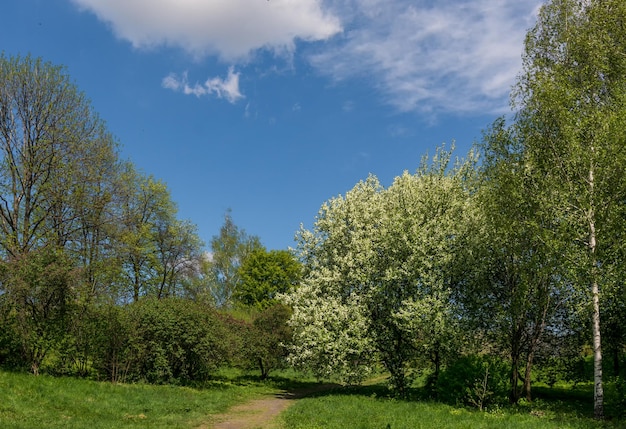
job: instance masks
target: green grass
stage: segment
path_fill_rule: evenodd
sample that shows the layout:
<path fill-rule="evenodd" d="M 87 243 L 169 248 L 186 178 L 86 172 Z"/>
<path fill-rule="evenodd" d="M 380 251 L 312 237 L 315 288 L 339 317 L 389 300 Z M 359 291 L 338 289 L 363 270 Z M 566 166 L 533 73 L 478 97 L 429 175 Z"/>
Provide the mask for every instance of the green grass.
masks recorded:
<path fill-rule="evenodd" d="M 570 396 L 567 391 L 553 392 L 558 398 L 549 397 L 515 407 L 494 407 L 484 412 L 425 401 L 408 401 L 396 400 L 380 395 L 383 390 L 370 387 L 339 390 L 303 399 L 297 402 L 280 417 L 283 427 L 291 429 L 311 429 L 315 428 L 336 429 L 350 428 L 355 429 L 399 429 L 403 428 L 420 429 L 504 429 L 508 428 L 551 429 L 623 428 L 624 421 L 598 422 L 589 417 L 589 410 L 580 408 L 580 394 L 576 392 Z"/>
<path fill-rule="evenodd" d="M 73 378 L 55 378 L 44 375 L 37 377 L 31 375 L 0 372 L 0 427 L 4 429 L 61 428 L 187 428 L 194 427 L 210 419 L 210 415 L 222 412 L 232 405 L 266 394 L 274 393 L 280 389 L 275 386 L 247 380 L 242 376 L 239 381 L 218 380 L 199 388 L 164 386 L 110 384 Z"/>
<path fill-rule="evenodd" d="M 245 372 L 229 369 L 218 373 L 213 381 L 197 387 L 110 384 L 74 378 L 58 378 L 6 372 L 0 371 L 0 428 L 14 429 L 49 428 L 191 428 L 210 423 L 212 415 L 222 413 L 232 405 L 285 389 L 308 387 L 316 383 L 314 379 L 288 371 L 279 372 L 266 383 Z M 625 420 L 598 422 L 591 419 L 591 392 L 588 385 L 577 388 L 539 388 L 534 389 L 538 399 L 531 403 L 522 403 L 516 407 L 494 407 L 485 412 L 480 412 L 422 400 L 405 401 L 389 398 L 387 389 L 380 383 L 361 387 L 338 388 L 296 401 L 279 419 L 279 425 L 287 429 L 317 428 L 392 429 L 408 428 L 415 429 L 475 429 L 527 428 L 532 429 L 611 429 L 625 427 Z M 416 388 L 416 399 L 421 396 Z"/>

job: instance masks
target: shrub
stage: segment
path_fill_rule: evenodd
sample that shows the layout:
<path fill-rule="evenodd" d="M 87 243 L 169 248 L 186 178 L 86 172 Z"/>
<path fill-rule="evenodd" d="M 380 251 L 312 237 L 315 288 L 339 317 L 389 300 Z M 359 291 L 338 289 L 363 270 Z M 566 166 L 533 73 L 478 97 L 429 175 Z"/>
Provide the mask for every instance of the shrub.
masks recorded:
<path fill-rule="evenodd" d="M 223 345 L 224 329 L 217 316 L 214 312 L 191 301 L 177 298 L 160 299 L 145 299 L 127 307 L 130 331 L 127 355 L 129 366 L 129 377 L 155 383 L 174 383 L 205 380 L 226 358 L 226 351 Z"/>
<path fill-rule="evenodd" d="M 470 355 L 459 358 L 442 371 L 437 380 L 435 388 L 438 398 L 445 403 L 474 406 L 482 410 L 490 403 L 505 402 L 509 380 L 509 374 L 508 365 L 500 359 L 489 356 Z"/>
<path fill-rule="evenodd" d="M 259 369 L 262 380 L 267 378 L 272 370 L 283 368 L 287 366 L 286 358 L 288 351 L 285 346 L 291 341 L 292 331 L 287 322 L 291 314 L 291 309 L 283 304 L 277 303 L 262 310 L 248 307 L 246 314 L 240 314 L 235 317 L 226 313 L 220 316 L 228 329 L 228 339 L 226 343 L 228 349 L 229 363 L 234 366 L 250 370 Z"/>

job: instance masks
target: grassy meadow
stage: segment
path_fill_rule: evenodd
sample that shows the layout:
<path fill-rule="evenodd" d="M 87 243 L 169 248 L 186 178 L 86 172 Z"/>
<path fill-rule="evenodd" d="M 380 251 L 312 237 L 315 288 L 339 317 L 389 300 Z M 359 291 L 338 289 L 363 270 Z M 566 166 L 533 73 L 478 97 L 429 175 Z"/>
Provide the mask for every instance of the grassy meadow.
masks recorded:
<path fill-rule="evenodd" d="M 136 384 L 114 384 L 67 377 L 35 376 L 27 374 L 0 371 L 0 428 L 12 429 L 51 428 L 195 428 L 210 425 L 212 415 L 223 413 L 232 405 L 275 393 L 281 390 L 311 387 L 314 381 L 286 371 L 266 382 L 247 374 L 233 371 L 224 372 L 214 380 L 195 387 Z M 433 402 L 422 398 L 418 388 L 412 401 L 389 398 L 389 390 L 382 383 L 362 387 L 336 388 L 320 392 L 294 402 L 277 420 L 275 426 L 285 429 L 347 429 L 400 429 L 440 429 L 444 428 L 491 429 L 513 428 L 544 429 L 623 428 L 626 421 L 614 419 L 599 422 L 592 419 L 591 394 L 589 385 L 577 388 L 536 388 L 537 399 L 531 403 L 522 402 L 519 406 L 491 406 L 485 412 Z"/>
<path fill-rule="evenodd" d="M 68 377 L 56 378 L 44 375 L 38 376 L 5 372 L 0 372 L 0 428 L 6 429 L 59 428 L 87 428 L 91 429 L 118 428 L 191 428 L 207 421 L 210 415 L 221 413 L 234 404 L 279 391 L 278 387 L 263 383 L 225 380 L 212 382 L 201 388 L 174 386 L 159 386 L 140 384 L 126 385 L 92 381 Z"/>

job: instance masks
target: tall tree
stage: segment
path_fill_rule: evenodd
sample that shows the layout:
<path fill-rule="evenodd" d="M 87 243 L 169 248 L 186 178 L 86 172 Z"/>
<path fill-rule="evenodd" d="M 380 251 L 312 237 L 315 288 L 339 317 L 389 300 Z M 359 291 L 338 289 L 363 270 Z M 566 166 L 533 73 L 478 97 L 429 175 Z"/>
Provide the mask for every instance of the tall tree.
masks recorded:
<path fill-rule="evenodd" d="M 180 295 L 184 293 L 183 282 L 189 281 L 189 277 L 195 275 L 194 270 L 201 258 L 201 241 L 198 236 L 195 225 L 187 221 L 181 221 L 176 219 L 167 218 L 157 221 L 155 238 L 156 242 L 158 283 L 156 293 L 158 299 Z"/>
<path fill-rule="evenodd" d="M 549 216 L 542 211 L 541 199 L 544 195 L 537 191 L 538 180 L 528 168 L 523 147 L 513 128 L 507 127 L 503 118 L 499 118 L 484 135 L 482 146 L 482 179 L 477 198 L 482 224 L 476 231 L 474 251 L 478 256 L 473 271 L 476 276 L 463 291 L 465 307 L 473 310 L 467 315 L 470 320 L 476 320 L 479 328 L 485 332 L 494 344 L 499 344 L 507 351 L 511 360 L 511 382 L 510 401 L 516 404 L 520 397 L 519 381 L 523 379 L 523 390 L 527 399 L 531 401 L 531 374 L 534 357 L 545 329 L 560 302 L 556 255 Z"/>
<path fill-rule="evenodd" d="M 124 180 L 124 187 L 121 191 L 121 204 L 119 215 L 121 226 L 117 251 L 121 260 L 127 289 L 133 301 L 138 301 L 141 296 L 150 293 L 159 282 L 159 276 L 157 272 L 158 261 L 157 238 L 157 227 L 159 223 L 169 222 L 174 216 L 176 210 L 165 184 L 150 176 L 146 176 L 136 170 L 128 163 L 123 174 Z"/>
<path fill-rule="evenodd" d="M 11 314 L 15 315 L 24 354 L 31 362 L 31 369 L 36 373 L 48 350 L 65 332 L 77 302 L 88 302 L 96 288 L 94 267 L 106 235 L 102 228 L 113 189 L 110 178 L 116 175 L 117 152 L 114 140 L 84 97 L 71 82 L 64 69 L 31 57 L 7 57 L 0 55 L 0 252 L 3 270 L 0 292 L 11 306 Z"/>
<path fill-rule="evenodd" d="M 69 80 L 63 69 L 29 56 L 7 58 L 2 55 L 0 59 L 0 149 L 2 157 L 0 167 L 0 230 L 3 238 L 0 242 L 3 252 L 10 257 L 16 257 L 47 245 L 64 246 L 75 229 L 74 221 L 77 215 L 73 202 L 83 188 L 85 181 L 96 182 L 102 178 L 101 172 L 83 169 L 85 162 L 92 161 L 101 163 L 94 152 L 100 150 L 108 151 L 107 157 L 114 156 L 112 139 L 84 97 Z M 85 172 L 93 175 L 85 179 Z"/>
<path fill-rule="evenodd" d="M 239 228 L 233 221 L 230 210 L 224 215 L 224 223 L 220 229 L 219 235 L 213 236 L 211 243 L 211 251 L 210 270 L 212 275 L 211 284 L 211 292 L 216 306 L 221 307 L 227 307 L 231 305 L 233 296 L 241 282 L 239 268 L 248 255 L 256 249 L 261 249 L 262 245 L 258 237 L 248 235 L 245 230 Z"/>
<path fill-rule="evenodd" d="M 559 223 L 558 235 L 563 242 L 571 245 L 567 253 L 572 279 L 577 285 L 586 285 L 592 324 L 592 339 L 594 355 L 594 408 L 596 418 L 603 418 L 603 397 L 600 290 L 608 280 L 606 273 L 614 262 L 608 255 L 617 254 L 615 247 L 624 245 L 614 240 L 616 218 L 623 217 L 626 186 L 624 179 L 626 159 L 626 4 L 623 0 L 552 0 L 541 8 L 536 26 L 528 33 L 523 57 L 524 69 L 517 86 L 516 101 L 520 108 L 517 123 L 524 138 L 531 165 L 544 180 L 543 191 L 551 191 L 555 222 Z"/>

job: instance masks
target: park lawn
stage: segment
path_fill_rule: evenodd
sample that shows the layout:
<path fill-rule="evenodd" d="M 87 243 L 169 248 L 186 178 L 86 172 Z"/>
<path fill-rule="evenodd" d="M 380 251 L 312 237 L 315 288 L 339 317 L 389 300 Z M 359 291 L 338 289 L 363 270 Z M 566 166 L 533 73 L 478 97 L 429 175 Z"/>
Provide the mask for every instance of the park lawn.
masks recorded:
<path fill-rule="evenodd" d="M 358 394 L 358 388 L 343 393 L 340 391 L 330 392 L 298 401 L 280 416 L 282 427 L 292 429 L 371 429 L 505 429 L 568 429 L 623 428 L 625 421 L 595 421 L 569 402 L 540 400 L 516 407 L 494 407 L 484 412 L 427 401 L 406 401 L 377 396 L 373 394 Z M 579 402 L 574 394 L 573 403 Z"/>
<path fill-rule="evenodd" d="M 210 382 L 201 388 L 193 388 L 177 386 L 157 386 L 141 384 L 114 384 L 67 377 L 57 378 L 44 375 L 37 376 L 0 371 L 0 428 L 6 429 L 59 428 L 86 428 L 90 429 L 119 428 L 191 428 L 209 420 L 211 415 L 221 413 L 234 404 L 276 392 L 280 390 L 268 383 L 219 381 Z"/>

